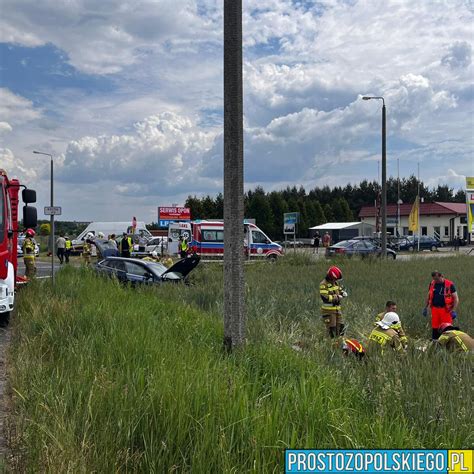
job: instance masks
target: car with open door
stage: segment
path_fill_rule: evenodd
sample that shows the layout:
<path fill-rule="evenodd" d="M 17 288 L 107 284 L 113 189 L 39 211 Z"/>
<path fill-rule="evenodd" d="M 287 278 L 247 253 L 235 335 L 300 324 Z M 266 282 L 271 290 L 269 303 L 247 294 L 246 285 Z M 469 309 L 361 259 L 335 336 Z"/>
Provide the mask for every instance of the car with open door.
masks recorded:
<path fill-rule="evenodd" d="M 200 257 L 196 255 L 191 255 L 177 262 L 169 268 L 161 263 L 131 258 L 113 257 L 108 257 L 98 262 L 95 268 L 97 272 L 101 275 L 117 278 L 121 282 L 135 284 L 159 284 L 167 282 L 176 282 L 185 281 L 189 274 L 199 263 Z"/>

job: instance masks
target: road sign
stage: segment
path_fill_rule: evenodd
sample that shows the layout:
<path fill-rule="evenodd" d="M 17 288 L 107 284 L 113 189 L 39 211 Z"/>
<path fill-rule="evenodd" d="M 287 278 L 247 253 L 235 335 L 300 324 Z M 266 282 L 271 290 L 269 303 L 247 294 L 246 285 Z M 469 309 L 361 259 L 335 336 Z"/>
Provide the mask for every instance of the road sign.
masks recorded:
<path fill-rule="evenodd" d="M 45 206 L 44 209 L 44 214 L 47 215 L 61 215 L 62 211 L 62 208 L 59 206 Z"/>
<path fill-rule="evenodd" d="M 299 212 L 292 212 L 290 213 L 284 213 L 284 223 L 285 225 L 290 224 L 294 224 L 298 223 L 299 219 Z"/>
<path fill-rule="evenodd" d="M 293 223 L 289 223 L 291 224 L 286 223 L 285 225 L 284 223 L 284 234 L 287 235 L 294 235 L 295 233 L 295 229 L 296 225 Z"/>

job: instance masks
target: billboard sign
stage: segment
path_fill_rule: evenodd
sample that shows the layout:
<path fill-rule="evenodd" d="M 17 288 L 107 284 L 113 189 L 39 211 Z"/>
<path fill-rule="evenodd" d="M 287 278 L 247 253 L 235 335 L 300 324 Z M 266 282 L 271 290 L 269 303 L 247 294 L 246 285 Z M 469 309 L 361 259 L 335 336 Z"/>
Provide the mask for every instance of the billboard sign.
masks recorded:
<path fill-rule="evenodd" d="M 158 207 L 158 214 L 159 220 L 178 221 L 187 221 L 191 220 L 191 213 L 190 208 L 182 207 Z"/>
<path fill-rule="evenodd" d="M 297 224 L 299 220 L 299 213 L 297 212 L 292 212 L 290 213 L 284 213 L 284 224 L 285 226 L 288 224 Z"/>
<path fill-rule="evenodd" d="M 466 195 L 467 211 L 468 233 L 474 233 L 474 177 L 466 177 Z"/>

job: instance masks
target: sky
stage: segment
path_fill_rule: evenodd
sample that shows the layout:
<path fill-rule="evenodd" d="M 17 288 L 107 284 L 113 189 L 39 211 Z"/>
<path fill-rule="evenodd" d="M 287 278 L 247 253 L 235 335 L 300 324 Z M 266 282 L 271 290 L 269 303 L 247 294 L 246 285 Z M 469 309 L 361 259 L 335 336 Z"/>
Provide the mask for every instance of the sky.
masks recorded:
<path fill-rule="evenodd" d="M 127 220 L 134 216 L 146 222 L 157 221 L 157 206 L 182 205 L 188 195 L 214 195 L 223 190 L 223 0 L 41 0 L 0 0 L 0 166 L 38 192 L 38 208 L 49 205 L 49 157 L 33 154 L 33 149 L 53 154 L 55 165 L 55 204 L 63 207 L 62 220 Z M 429 185 L 447 184 L 455 188 L 463 188 L 465 176 L 474 176 L 473 1 L 353 0 L 243 0 L 244 72 L 245 185 L 248 190 L 261 184 L 266 191 L 292 186 L 344 185 L 378 177 L 381 143 L 381 102 L 360 100 L 364 94 L 386 97 L 388 174 L 396 176 L 399 162 L 401 177 L 416 174 L 419 161 L 422 179 Z"/>

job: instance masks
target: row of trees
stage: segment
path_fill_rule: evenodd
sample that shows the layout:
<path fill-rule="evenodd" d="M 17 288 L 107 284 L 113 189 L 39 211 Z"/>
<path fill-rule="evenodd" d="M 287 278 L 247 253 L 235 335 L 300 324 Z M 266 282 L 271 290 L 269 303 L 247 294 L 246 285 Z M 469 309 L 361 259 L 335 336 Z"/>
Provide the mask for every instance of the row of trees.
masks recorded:
<path fill-rule="evenodd" d="M 308 228 L 328 222 L 344 222 L 358 220 L 358 215 L 362 206 L 374 204 L 381 190 L 378 182 L 365 180 L 356 185 L 349 184 L 344 187 L 316 187 L 308 192 L 302 187 L 288 187 L 283 190 L 266 193 L 261 187 L 248 191 L 245 195 L 245 217 L 255 219 L 260 228 L 273 238 L 278 239 L 283 238 L 283 213 L 288 212 L 300 212 L 300 222 L 298 228 L 298 236 L 303 237 L 308 236 Z M 223 195 L 219 194 L 214 198 L 207 196 L 203 197 L 189 196 L 185 203 L 185 207 L 190 207 L 193 219 L 223 219 Z M 456 192 L 453 188 L 443 185 L 431 189 L 420 181 L 420 196 L 428 202 L 436 201 L 447 202 L 465 202 L 465 193 L 461 190 Z M 414 176 L 400 180 L 400 199 L 406 203 L 413 203 L 418 191 L 418 179 Z M 387 183 L 387 202 L 395 204 L 398 199 L 398 179 L 390 178 Z"/>

